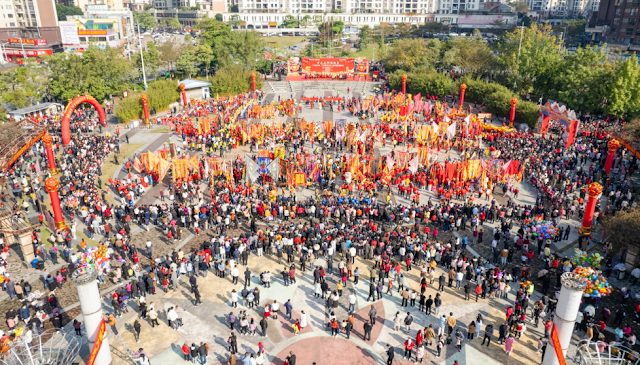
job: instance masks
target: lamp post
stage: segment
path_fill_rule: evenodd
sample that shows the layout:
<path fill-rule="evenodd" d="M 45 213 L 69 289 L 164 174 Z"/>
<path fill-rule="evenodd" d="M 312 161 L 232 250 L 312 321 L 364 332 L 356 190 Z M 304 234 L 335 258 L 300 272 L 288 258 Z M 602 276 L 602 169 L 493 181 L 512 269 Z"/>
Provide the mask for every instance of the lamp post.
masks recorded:
<path fill-rule="evenodd" d="M 594 212 L 598 197 L 601 195 L 603 187 L 598 183 L 591 183 L 588 187 L 587 191 L 589 197 L 585 211 L 582 225 L 578 232 L 582 235 L 589 236 L 591 235 L 591 228 Z"/>
<path fill-rule="evenodd" d="M 406 85 L 407 75 L 405 74 L 403 74 L 401 78 L 402 78 L 402 91 L 405 96 L 406 94 Z"/>
<path fill-rule="evenodd" d="M 49 167 L 49 169 L 52 175 L 55 175 L 59 173 L 58 169 L 56 167 L 55 163 L 55 159 L 52 147 L 52 138 L 48 133 L 44 133 L 46 134 L 42 137 L 42 142 L 44 143 L 47 155 Z"/>
<path fill-rule="evenodd" d="M 516 98 L 512 98 L 511 101 L 510 123 L 509 126 L 509 127 L 513 127 L 513 124 L 515 119 L 516 105 L 518 101 Z"/>
<path fill-rule="evenodd" d="M 142 45 L 142 41 L 140 40 L 139 40 L 140 44 L 140 52 L 142 65 L 142 69 L 144 84 L 145 92 L 148 88 L 147 83 L 145 69 Z M 138 37 L 137 35 L 138 39 L 140 36 L 139 21 L 137 24 L 138 32 Z"/>
<path fill-rule="evenodd" d="M 60 204 L 59 194 L 58 193 L 59 185 L 59 181 L 52 177 L 45 180 L 45 190 L 50 194 L 50 198 L 53 211 L 56 229 L 63 230 L 67 228 L 65 223 Z"/>

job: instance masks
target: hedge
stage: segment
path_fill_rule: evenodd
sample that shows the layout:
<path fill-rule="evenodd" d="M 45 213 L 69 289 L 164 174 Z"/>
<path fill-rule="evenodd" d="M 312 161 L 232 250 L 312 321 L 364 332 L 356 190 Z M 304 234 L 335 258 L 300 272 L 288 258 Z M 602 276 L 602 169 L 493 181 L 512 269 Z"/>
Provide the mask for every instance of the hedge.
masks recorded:
<path fill-rule="evenodd" d="M 155 108 L 157 113 L 168 109 L 170 104 L 179 100 L 180 96 L 179 88 L 176 81 L 168 80 L 159 80 L 150 84 L 146 94 L 148 97 L 148 106 L 149 110 Z M 126 124 L 135 119 L 143 119 L 143 106 L 140 97 L 143 93 L 135 93 L 121 100 L 115 110 L 115 115 L 121 122 Z"/>

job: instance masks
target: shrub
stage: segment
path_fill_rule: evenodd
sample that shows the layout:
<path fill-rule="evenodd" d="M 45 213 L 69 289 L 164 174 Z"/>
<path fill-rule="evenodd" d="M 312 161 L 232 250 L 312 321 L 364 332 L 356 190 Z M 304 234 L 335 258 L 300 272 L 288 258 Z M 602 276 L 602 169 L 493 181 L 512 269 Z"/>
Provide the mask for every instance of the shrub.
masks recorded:
<path fill-rule="evenodd" d="M 515 122 L 520 123 L 526 123 L 532 130 L 536 127 L 539 120 L 539 109 L 537 104 L 533 102 L 520 100 L 516 106 Z"/>
<path fill-rule="evenodd" d="M 215 76 L 210 79 L 211 85 L 210 87 L 211 95 L 219 94 L 220 95 L 234 95 L 252 91 L 251 73 L 254 72 L 241 65 L 231 65 L 220 68 L 216 73 Z M 260 90 L 263 86 L 263 82 L 257 74 L 256 76 L 256 88 Z"/>

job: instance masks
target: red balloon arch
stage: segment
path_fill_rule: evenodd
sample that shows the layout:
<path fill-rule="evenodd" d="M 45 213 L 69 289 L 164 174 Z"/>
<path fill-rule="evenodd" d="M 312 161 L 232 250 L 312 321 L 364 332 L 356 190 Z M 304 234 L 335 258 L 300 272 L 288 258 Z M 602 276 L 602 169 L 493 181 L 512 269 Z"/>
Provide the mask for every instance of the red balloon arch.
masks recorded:
<path fill-rule="evenodd" d="M 70 120 L 73 113 L 78 106 L 83 103 L 87 103 L 92 105 L 98 112 L 100 121 L 103 126 L 107 126 L 106 119 L 106 115 L 101 105 L 97 102 L 95 98 L 85 93 L 85 96 L 78 96 L 74 99 L 69 102 L 63 116 L 62 121 L 62 136 L 63 142 L 65 146 L 69 143 L 70 139 Z"/>

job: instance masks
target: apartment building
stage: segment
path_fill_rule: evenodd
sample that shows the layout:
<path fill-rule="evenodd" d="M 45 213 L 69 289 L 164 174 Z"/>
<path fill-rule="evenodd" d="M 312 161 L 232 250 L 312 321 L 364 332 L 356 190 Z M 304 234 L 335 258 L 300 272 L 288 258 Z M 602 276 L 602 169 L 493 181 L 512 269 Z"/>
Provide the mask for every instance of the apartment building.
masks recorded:
<path fill-rule="evenodd" d="M 639 12 L 640 6 L 640 0 L 601 0 L 599 7 L 597 12 L 593 14 L 587 27 L 586 31 L 592 33 L 592 40 L 595 42 L 605 42 L 611 45 L 624 46 L 623 48 L 632 51 L 640 51 L 640 16 Z"/>
<path fill-rule="evenodd" d="M 23 57 L 37 57 L 63 51 L 54 0 L 0 0 L 0 43 L 3 43 L 0 47 L 0 61 L 22 63 Z"/>
<path fill-rule="evenodd" d="M 442 14 L 438 13 L 432 14 L 423 14 L 389 13 L 385 14 L 365 13 L 332 13 L 311 15 L 315 22 L 332 20 L 341 21 L 350 29 L 357 28 L 367 25 L 372 28 L 379 25 L 393 26 L 401 24 L 416 26 L 431 22 L 439 22 L 466 29 L 477 29 L 491 28 L 498 21 L 507 26 L 516 24 L 518 18 L 513 14 Z M 233 18 L 244 22 L 238 29 L 256 30 L 260 32 L 269 32 L 282 24 L 286 16 L 292 16 L 297 19 L 301 20 L 308 14 L 292 13 L 223 13 L 223 21 L 229 21 Z"/>
<path fill-rule="evenodd" d="M 600 0 L 527 0 L 527 4 L 531 11 L 537 12 L 543 18 L 559 18 L 571 16 L 582 16 L 589 18 L 592 13 L 597 11 L 600 5 Z"/>

